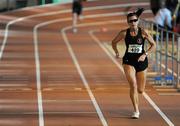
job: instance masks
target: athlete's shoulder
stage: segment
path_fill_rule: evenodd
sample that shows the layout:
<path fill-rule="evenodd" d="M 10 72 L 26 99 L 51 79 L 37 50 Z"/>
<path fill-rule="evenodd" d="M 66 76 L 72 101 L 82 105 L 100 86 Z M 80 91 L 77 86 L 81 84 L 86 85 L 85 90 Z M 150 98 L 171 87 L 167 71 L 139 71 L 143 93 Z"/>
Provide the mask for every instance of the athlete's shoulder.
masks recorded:
<path fill-rule="evenodd" d="M 121 32 L 124 33 L 128 30 L 126 29 L 122 29 Z"/>
<path fill-rule="evenodd" d="M 148 37 L 148 31 L 145 29 L 141 27 L 140 28 L 142 32 L 142 34 L 144 37 Z"/>
<path fill-rule="evenodd" d="M 127 30 L 128 29 L 124 29 L 120 31 L 119 34 L 124 35 L 126 34 Z"/>

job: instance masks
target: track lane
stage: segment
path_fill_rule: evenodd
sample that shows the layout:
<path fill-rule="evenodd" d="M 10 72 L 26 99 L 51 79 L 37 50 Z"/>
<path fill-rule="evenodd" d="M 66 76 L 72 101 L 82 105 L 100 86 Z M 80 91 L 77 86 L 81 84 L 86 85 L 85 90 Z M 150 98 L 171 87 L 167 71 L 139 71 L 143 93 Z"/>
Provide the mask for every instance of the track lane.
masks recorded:
<path fill-rule="evenodd" d="M 96 78 L 100 78 L 100 76 L 98 76 L 97 70 L 99 69 L 100 73 L 98 73 L 102 76 L 105 76 L 102 74 L 106 74 L 106 69 L 104 69 L 104 66 L 101 70 L 100 68 L 102 67 L 103 61 L 102 58 L 100 64 L 98 61 L 99 61 L 99 56 L 97 54 L 101 53 L 96 49 L 95 48 L 96 52 L 91 49 L 95 46 L 91 46 L 94 44 L 89 44 L 89 41 L 91 42 L 93 41 L 87 40 L 88 37 L 86 36 L 86 44 L 81 44 L 84 43 L 79 41 L 81 40 L 75 41 L 77 42 L 73 41 L 76 39 L 71 36 L 69 40 L 71 43 L 73 48 L 76 53 L 78 60 L 80 63 L 86 78 L 87 78 L 88 82 L 89 82 L 90 86 L 95 87 L 97 87 L 96 88 L 100 86 L 95 86 L 97 82 L 92 82 L 92 80 L 88 78 L 95 75 L 94 74 L 99 77 Z M 103 86 L 105 85 L 101 85 L 102 92 L 107 95 L 105 95 L 103 101 L 102 99 L 103 95 L 102 94 L 98 96 L 97 94 L 95 95 L 98 100 L 97 99 L 98 103 L 100 101 L 102 102 L 101 107 L 103 112 L 106 112 L 106 110 L 103 110 L 103 109 L 107 103 L 105 101 L 107 100 L 105 100 L 108 94 L 106 94 L 104 90 L 103 92 Z M 160 116 L 156 116 L 155 118 L 157 119 L 157 118 L 159 119 L 158 124 L 155 121 L 155 126 L 156 124 L 159 125 L 165 125 L 165 121 L 164 123 Z M 87 68 L 88 64 L 88 60 L 90 64 L 95 64 L 97 65 L 92 65 L 95 67 L 90 67 L 90 69 Z M 117 99 L 127 99 L 128 97 L 126 94 L 126 98 L 123 98 L 123 97 L 122 93 Z M 152 120 L 145 120 L 150 122 L 149 125 L 154 125 L 152 122 Z M 148 108 L 149 110 L 149 106 L 151 108 L 151 112 L 153 110 L 148 104 L 145 108 L 147 109 Z M 104 62 L 108 64 L 108 65 L 110 64 L 107 60 L 103 59 L 105 60 Z M 108 92 L 108 88 L 107 91 L 109 94 L 110 91 L 111 93 L 114 91 L 112 90 L 111 92 L 111 90 Z M 109 76 L 112 76 L 111 72 L 110 71 Z M 137 122 L 138 125 L 141 125 L 140 122 Z M 108 82 L 108 84 L 109 86 L 111 82 L 106 81 Z M 127 90 L 125 91 L 128 91 L 128 89 L 129 88 L 125 87 Z M 133 119 L 131 124 L 134 124 Z M 113 121 L 112 121 L 113 123 L 112 124 L 117 124 Z M 91 55 L 93 57 L 87 56 L 87 55 Z M 95 71 L 93 73 L 89 72 L 91 71 Z M 123 83 L 122 81 L 119 81 L 119 83 Z M 79 48 L 83 46 L 84 49 L 81 48 Z M 85 66 L 87 67 L 83 67 L 83 63 Z M 129 124 L 132 121 L 128 121 Z M 82 55 L 86 54 L 88 54 L 85 56 Z M 107 119 L 108 121 L 111 120 L 111 117 L 109 120 Z M 104 57 L 105 56 L 101 56 L 101 58 Z M 126 103 L 126 106 L 130 106 L 128 105 Z M 122 92 L 120 89 L 119 92 Z M 124 118 L 128 118 L 128 119 L 130 118 L 126 117 Z M 87 50 L 84 50 L 85 48 Z M 106 75 L 105 75 L 106 77 L 108 76 Z M 104 80 L 103 83 L 105 83 Z M 126 85 L 127 83 L 127 82 L 125 83 Z M 94 68 L 95 70 L 92 69 Z M 97 59 L 97 63 L 96 61 Z M 118 73 L 117 75 L 119 75 Z M 94 80 L 96 80 L 95 78 Z M 107 118 L 107 116 L 105 117 Z M 109 124 L 111 125 L 111 123 Z M 97 29 L 97 26 L 96 27 Z M 92 51 L 89 51 L 90 50 Z M 85 61 L 87 62 L 84 62 Z M 112 69 L 111 70 L 112 72 Z M 114 74 L 114 71 L 113 72 Z M 99 97 L 101 98 L 98 98 Z M 154 113 L 155 115 L 155 112 Z"/>
<path fill-rule="evenodd" d="M 16 21 L 22 21 L 20 20 L 22 19 L 18 20 Z M 18 52 L 17 55 L 19 55 Z M 15 57 L 17 56 L 12 56 Z M 31 15 L 30 17 L 32 17 Z M 10 24 L 12 24 L 11 22 Z M 9 44 L 9 43 L 8 42 L 8 44 Z M 19 49 L 18 48 L 18 50 L 19 50 Z M 22 66 L 22 65 L 21 64 L 21 66 Z"/>
<path fill-rule="evenodd" d="M 68 101 L 70 102 L 65 102 L 60 105 L 56 104 L 52 105 L 48 104 L 43 104 L 44 106 L 44 112 L 49 111 L 57 111 L 59 112 L 59 116 L 65 116 L 66 118 L 57 119 L 60 121 L 58 121 L 53 123 L 51 120 L 51 116 L 44 114 L 47 126 L 48 125 L 68 125 L 72 123 L 72 124 L 81 125 L 86 125 L 86 122 L 83 121 L 87 119 L 90 120 L 94 120 L 92 124 L 93 125 L 100 125 L 100 123 L 91 102 L 82 102 L 85 100 L 89 100 L 89 98 L 86 91 L 81 91 L 81 89 L 83 85 L 78 73 L 77 72 L 71 58 L 66 46 L 65 43 L 61 43 L 61 40 L 59 41 L 56 40 L 59 39 L 59 34 L 54 34 L 52 38 L 48 37 L 51 41 L 43 42 L 44 37 L 39 37 L 39 44 L 40 50 L 41 64 L 43 64 L 41 68 L 41 70 L 42 80 L 46 79 L 46 81 L 43 81 L 42 86 L 49 87 L 46 89 L 52 90 L 47 93 L 43 93 L 44 95 L 43 99 L 47 99 L 51 98 L 52 99 L 57 100 L 60 98 Z M 41 30 L 37 33 L 41 34 L 38 36 L 44 36 L 44 32 L 40 32 Z M 85 114 L 94 114 L 90 117 L 86 116 L 82 117 Z M 80 102 L 72 102 L 78 100 L 82 101 Z M 74 115 L 69 117 L 66 117 L 71 114 Z M 73 116 L 77 116 L 77 118 L 73 119 Z M 59 89 L 55 92 L 56 88 L 58 88 Z M 63 113 L 61 112 L 66 112 L 69 114 Z M 52 44 L 51 45 L 53 46 L 46 46 L 48 45 Z"/>
<path fill-rule="evenodd" d="M 178 126 L 179 124 L 179 118 L 178 113 L 180 112 L 180 108 L 179 110 L 178 106 L 180 104 L 178 99 L 179 97 L 179 95 L 172 95 L 167 93 L 166 95 L 158 95 L 158 91 L 152 91 L 152 93 L 148 93 L 148 94 L 153 100 L 161 109 L 174 124 L 174 125 Z M 109 31 L 103 33 L 102 31 L 97 30 L 95 35 L 102 43 L 106 42 L 110 42 L 111 41 L 110 38 L 111 38 L 118 32 L 119 28 L 118 30 L 118 25 L 113 26 L 113 28 L 107 25 L 108 26 L 102 26 L 105 27 L 110 30 L 107 30 Z M 111 33 L 113 32 L 114 34 L 114 35 L 110 34 Z M 114 31 L 115 31 L 116 31 L 115 34 Z M 108 33 L 109 34 L 109 38 L 108 35 Z M 146 85 L 149 86 L 149 84 Z M 153 88 L 155 87 L 150 87 Z M 104 37 L 105 36 L 107 37 Z M 121 61 L 120 62 L 121 64 Z M 148 88 L 149 90 L 149 87 Z"/>

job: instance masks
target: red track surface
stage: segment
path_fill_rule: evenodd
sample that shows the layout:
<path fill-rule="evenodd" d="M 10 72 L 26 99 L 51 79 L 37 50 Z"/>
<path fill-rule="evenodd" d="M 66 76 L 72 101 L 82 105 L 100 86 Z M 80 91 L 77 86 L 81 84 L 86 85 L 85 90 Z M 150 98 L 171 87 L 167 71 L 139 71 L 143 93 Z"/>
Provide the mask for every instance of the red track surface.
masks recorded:
<path fill-rule="evenodd" d="M 167 126 L 168 124 L 143 96 L 140 96 L 140 105 L 141 117 L 137 120 L 129 119 L 133 110 L 129 96 L 129 89 L 128 84 L 122 72 L 102 48 L 104 42 L 110 42 L 120 29 L 127 27 L 125 14 L 127 10 L 139 7 L 139 4 L 146 0 L 134 0 L 133 3 L 140 3 L 131 8 L 131 5 L 121 7 L 109 8 L 104 7 L 100 9 L 95 8 L 92 10 L 84 9 L 84 20 L 79 23 L 78 34 L 73 34 L 70 26 L 72 25 L 71 14 L 71 5 L 57 5 L 42 7 L 30 8 L 4 14 L 0 16 L 3 25 L 1 27 L 2 31 L 0 39 L 1 41 L 1 47 L 5 47 L 1 53 L 2 55 L 0 63 L 0 126 L 100 126 L 105 125 L 99 117 L 99 113 L 94 104 L 97 103 L 108 126 Z M 160 96 L 152 86 L 147 84 L 146 92 L 173 124 L 177 126 L 180 125 L 180 96 Z M 85 8 L 90 8 L 94 7 L 124 4 L 131 2 L 126 0 L 112 0 L 114 1 L 89 2 L 85 4 Z M 151 13 L 144 13 L 143 18 L 152 17 Z M 43 112 L 39 112 L 38 106 L 43 108 Z M 148 3 L 142 7 L 149 9 Z M 102 28 L 107 28 L 106 32 L 101 31 Z M 41 104 L 41 99 L 37 97 L 42 95 L 42 107 Z M 21 18 L 21 20 L 15 22 L 16 18 Z M 60 11 L 67 11 L 69 12 L 57 13 Z M 117 60 L 121 65 L 121 59 Z M 42 114 L 44 118 L 38 118 Z M 116 20 L 116 24 L 111 22 Z M 115 15 L 117 12 L 122 14 Z M 9 21 L 13 21 L 12 23 L 8 24 Z M 36 86 L 41 85 L 40 89 Z M 39 77 L 40 81 L 36 81 Z M 45 15 L 54 12 L 53 14 Z M 107 16 L 107 13 L 112 15 Z M 69 46 L 66 45 L 69 41 Z M 48 24 L 41 24 L 46 22 Z M 75 56 L 73 60 L 72 56 Z M 41 66 L 39 68 L 37 64 Z M 9 27 L 7 28 L 7 23 Z"/>

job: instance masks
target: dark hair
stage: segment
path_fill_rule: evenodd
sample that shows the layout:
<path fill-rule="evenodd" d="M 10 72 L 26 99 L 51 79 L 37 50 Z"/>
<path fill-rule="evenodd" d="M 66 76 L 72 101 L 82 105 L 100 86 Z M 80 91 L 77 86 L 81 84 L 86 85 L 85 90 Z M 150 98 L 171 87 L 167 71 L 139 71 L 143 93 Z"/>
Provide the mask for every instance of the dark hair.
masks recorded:
<path fill-rule="evenodd" d="M 127 18 L 127 22 L 129 18 L 129 17 L 133 16 L 137 16 L 138 19 L 143 12 L 144 10 L 144 8 L 139 8 L 134 12 L 128 13 Z"/>

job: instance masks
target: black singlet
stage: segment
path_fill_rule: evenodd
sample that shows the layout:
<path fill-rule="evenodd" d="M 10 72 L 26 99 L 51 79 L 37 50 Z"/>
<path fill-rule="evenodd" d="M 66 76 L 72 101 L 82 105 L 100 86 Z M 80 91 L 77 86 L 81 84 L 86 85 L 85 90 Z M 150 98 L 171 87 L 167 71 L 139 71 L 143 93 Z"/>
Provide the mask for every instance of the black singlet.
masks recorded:
<path fill-rule="evenodd" d="M 142 33 L 142 29 L 140 28 L 138 28 L 138 34 L 135 36 L 131 36 L 130 31 L 130 29 L 127 29 L 125 39 L 126 49 L 125 53 L 123 57 L 123 64 L 126 64 L 134 66 L 134 67 L 136 71 L 137 72 L 145 70 L 148 66 L 148 61 L 147 56 L 145 60 L 146 61 L 141 62 L 143 61 L 138 62 L 138 58 L 145 52 L 144 47 L 145 38 L 143 38 Z"/>

